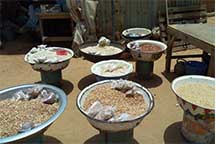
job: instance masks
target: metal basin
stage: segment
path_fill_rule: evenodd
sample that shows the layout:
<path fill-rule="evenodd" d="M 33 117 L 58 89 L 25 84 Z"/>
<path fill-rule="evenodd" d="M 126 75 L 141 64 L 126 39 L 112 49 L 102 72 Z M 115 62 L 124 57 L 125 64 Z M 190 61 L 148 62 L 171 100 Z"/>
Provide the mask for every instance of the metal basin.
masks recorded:
<path fill-rule="evenodd" d="M 167 45 L 161 42 L 152 40 L 138 40 L 130 42 L 127 45 L 127 46 L 130 50 L 132 56 L 135 60 L 148 61 L 150 62 L 158 60 L 161 56 L 163 52 L 167 49 Z M 133 49 L 132 46 L 136 43 L 140 44 L 139 45 L 147 43 L 150 44 L 156 45 L 160 47 L 162 49 L 158 51 L 143 52 Z"/>
<path fill-rule="evenodd" d="M 92 62 L 98 62 L 104 60 L 114 59 L 119 58 L 124 51 L 125 49 L 125 47 L 120 44 L 116 42 L 112 42 L 110 45 L 120 49 L 122 50 L 121 52 L 116 54 L 110 55 L 106 55 L 104 56 L 91 54 L 83 52 L 82 49 L 90 46 L 95 46 L 99 43 L 97 42 L 93 42 L 89 43 L 86 43 L 80 46 L 80 51 L 83 56 L 88 60 Z"/>
<path fill-rule="evenodd" d="M 143 97 L 148 106 L 147 110 L 141 115 L 131 120 L 119 122 L 109 122 L 95 119 L 87 115 L 83 108 L 83 105 L 86 97 L 88 97 L 88 93 L 92 90 L 99 86 L 103 84 L 110 83 L 114 80 L 104 80 L 90 85 L 80 92 L 80 94 L 78 95 L 76 103 L 77 103 L 77 106 L 80 111 L 87 119 L 90 124 L 95 128 L 101 131 L 114 132 L 126 131 L 134 128 L 139 125 L 139 124 L 143 119 L 146 116 L 150 113 L 153 108 L 154 104 L 154 100 L 152 94 L 145 88 L 139 84 L 133 82 L 142 93 L 143 95 Z"/>
<path fill-rule="evenodd" d="M 40 84 L 27 84 L 25 85 L 21 85 L 5 89 L 0 91 L 0 100 L 2 100 L 7 99 L 12 97 L 14 93 L 20 90 L 33 87 L 37 85 L 41 86 L 48 90 L 53 92 L 58 95 L 59 108 L 57 112 L 45 122 L 38 126 L 28 131 L 4 138 L 0 138 L 0 143 L 15 143 L 15 142 L 28 140 L 32 137 L 36 136 L 43 133 L 63 112 L 67 104 L 67 97 L 65 93 L 60 89 L 56 87 L 50 85 Z"/>
<path fill-rule="evenodd" d="M 143 39 L 147 39 L 151 37 L 151 30 L 144 28 L 131 28 L 124 30 L 122 33 L 122 37 L 128 40 L 134 40 Z"/>

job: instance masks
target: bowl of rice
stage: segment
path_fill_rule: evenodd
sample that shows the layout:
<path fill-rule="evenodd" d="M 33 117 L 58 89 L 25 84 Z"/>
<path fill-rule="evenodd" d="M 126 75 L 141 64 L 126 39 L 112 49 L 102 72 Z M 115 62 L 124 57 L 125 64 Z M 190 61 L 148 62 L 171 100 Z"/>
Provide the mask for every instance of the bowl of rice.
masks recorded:
<path fill-rule="evenodd" d="M 101 61 L 94 64 L 91 68 L 91 72 L 96 76 L 96 80 L 99 81 L 109 79 L 128 79 L 129 76 L 132 71 L 133 73 L 133 65 L 123 60 L 104 60 L 106 61 Z"/>
<path fill-rule="evenodd" d="M 63 112 L 66 106 L 67 102 L 67 98 L 65 93 L 60 89 L 56 87 L 50 85 L 40 84 L 27 84 L 25 85 L 21 85 L 1 90 L 0 93 L 0 143 L 12 143 L 19 142 L 28 143 L 28 139 L 29 140 L 44 133 L 47 129 Z"/>
<path fill-rule="evenodd" d="M 148 90 L 139 84 L 131 81 L 120 79 L 122 80 L 106 80 L 94 83 L 95 84 L 90 85 L 81 91 L 77 98 L 77 106 L 81 113 L 86 117 L 88 121 L 92 126 L 100 131 L 115 132 L 126 131 L 135 128 L 144 118 L 146 116 L 152 111 L 154 104 L 153 96 Z"/>
<path fill-rule="evenodd" d="M 179 77 L 174 80 L 173 81 L 171 87 L 177 98 L 177 100 L 184 112 L 183 121 L 181 131 L 184 137 L 190 141 L 197 143 L 210 143 L 214 136 L 215 114 L 215 79 L 210 77 L 205 76 L 193 75 L 189 75 L 187 76 L 183 76 Z"/>
<path fill-rule="evenodd" d="M 161 42 L 153 40 L 134 40 L 136 41 L 132 41 L 127 44 L 127 48 L 129 48 L 132 56 L 135 60 L 147 61 L 150 62 L 158 60 L 162 55 L 163 52 L 167 49 L 167 45 Z"/>

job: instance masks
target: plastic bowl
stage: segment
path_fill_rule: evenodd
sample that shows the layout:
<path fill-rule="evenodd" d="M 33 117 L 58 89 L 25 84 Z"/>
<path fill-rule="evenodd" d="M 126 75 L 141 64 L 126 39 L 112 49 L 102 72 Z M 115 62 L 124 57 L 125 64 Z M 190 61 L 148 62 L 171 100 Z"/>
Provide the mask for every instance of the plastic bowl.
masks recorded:
<path fill-rule="evenodd" d="M 167 45 L 161 42 L 152 40 L 135 40 L 137 41 L 132 41 L 127 44 L 127 46 L 130 50 L 132 57 L 136 60 L 147 61 L 152 62 L 150 61 L 155 61 L 159 59 L 164 51 L 167 49 Z M 139 45 L 147 43 L 150 44 L 156 45 L 160 47 L 162 49 L 158 51 L 146 52 L 141 52 L 132 48 L 132 46 L 136 43 L 140 44 Z"/>
<path fill-rule="evenodd" d="M 13 143 L 21 141 L 29 140 L 30 138 L 40 134 L 44 133 L 51 124 L 61 115 L 66 107 L 67 103 L 67 97 L 65 93 L 60 89 L 56 87 L 50 85 L 40 84 L 27 84 L 25 85 L 21 85 L 5 89 L 0 91 L 0 100 L 11 98 L 15 92 L 16 92 L 23 89 L 31 88 L 38 85 L 45 88 L 46 89 L 53 92 L 58 95 L 58 100 L 59 104 L 60 104 L 57 112 L 45 122 L 34 128 L 28 131 L 4 138 L 0 138 L 0 143 Z"/>
<path fill-rule="evenodd" d="M 129 75 L 133 70 L 133 65 L 123 60 L 105 60 L 107 61 L 102 61 L 94 64 L 91 68 L 91 72 L 94 74 L 95 74 L 97 82 L 98 81 L 110 79 L 128 79 Z M 102 75 L 100 72 L 100 67 L 101 67 L 106 64 L 121 64 L 121 63 L 128 66 L 127 70 L 125 71 L 126 72 L 120 75 L 115 75 L 111 76 L 107 75 Z"/>
<path fill-rule="evenodd" d="M 78 96 L 77 99 L 76 103 L 78 108 L 82 114 L 86 117 L 89 123 L 95 128 L 101 131 L 114 132 L 126 131 L 134 128 L 139 125 L 139 124 L 144 118 L 146 116 L 152 111 L 154 104 L 154 100 L 152 94 L 145 88 L 139 84 L 134 82 L 133 82 L 137 87 L 143 94 L 144 95 L 143 97 L 148 106 L 148 108 L 143 114 L 136 118 L 132 120 L 125 121 L 119 122 L 109 122 L 95 119 L 91 117 L 84 111 L 83 106 L 84 102 L 86 97 L 88 97 L 88 93 L 92 90 L 101 85 L 104 84 L 110 83 L 116 80 L 104 80 L 90 85 L 81 91 Z"/>

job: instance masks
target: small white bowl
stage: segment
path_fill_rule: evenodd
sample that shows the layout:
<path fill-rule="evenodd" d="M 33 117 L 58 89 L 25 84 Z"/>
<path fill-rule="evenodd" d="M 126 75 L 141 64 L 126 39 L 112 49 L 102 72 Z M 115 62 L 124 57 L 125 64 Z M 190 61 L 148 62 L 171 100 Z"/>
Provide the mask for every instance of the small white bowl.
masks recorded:
<path fill-rule="evenodd" d="M 94 64 L 91 68 L 91 72 L 94 74 L 95 74 L 97 81 L 105 80 L 110 79 L 128 79 L 129 75 L 129 74 L 133 72 L 133 65 L 123 60 L 104 60 L 106 61 L 102 61 Z M 113 64 L 111 63 L 116 64 L 123 64 L 127 66 L 128 68 L 123 74 L 117 75 L 111 75 L 113 76 L 107 75 L 102 75 L 100 71 L 101 68 L 99 67 L 102 67 L 107 64 Z"/>

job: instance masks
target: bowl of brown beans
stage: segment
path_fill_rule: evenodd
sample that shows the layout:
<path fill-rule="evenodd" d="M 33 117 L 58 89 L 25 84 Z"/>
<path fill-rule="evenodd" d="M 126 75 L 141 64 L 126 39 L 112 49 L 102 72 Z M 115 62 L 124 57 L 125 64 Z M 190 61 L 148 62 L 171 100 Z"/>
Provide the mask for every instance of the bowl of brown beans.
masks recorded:
<path fill-rule="evenodd" d="M 161 42 L 152 40 L 137 40 L 128 43 L 127 46 L 130 50 L 131 54 L 135 60 L 148 61 L 155 61 L 159 59 L 164 51 L 167 49 L 167 45 Z"/>

